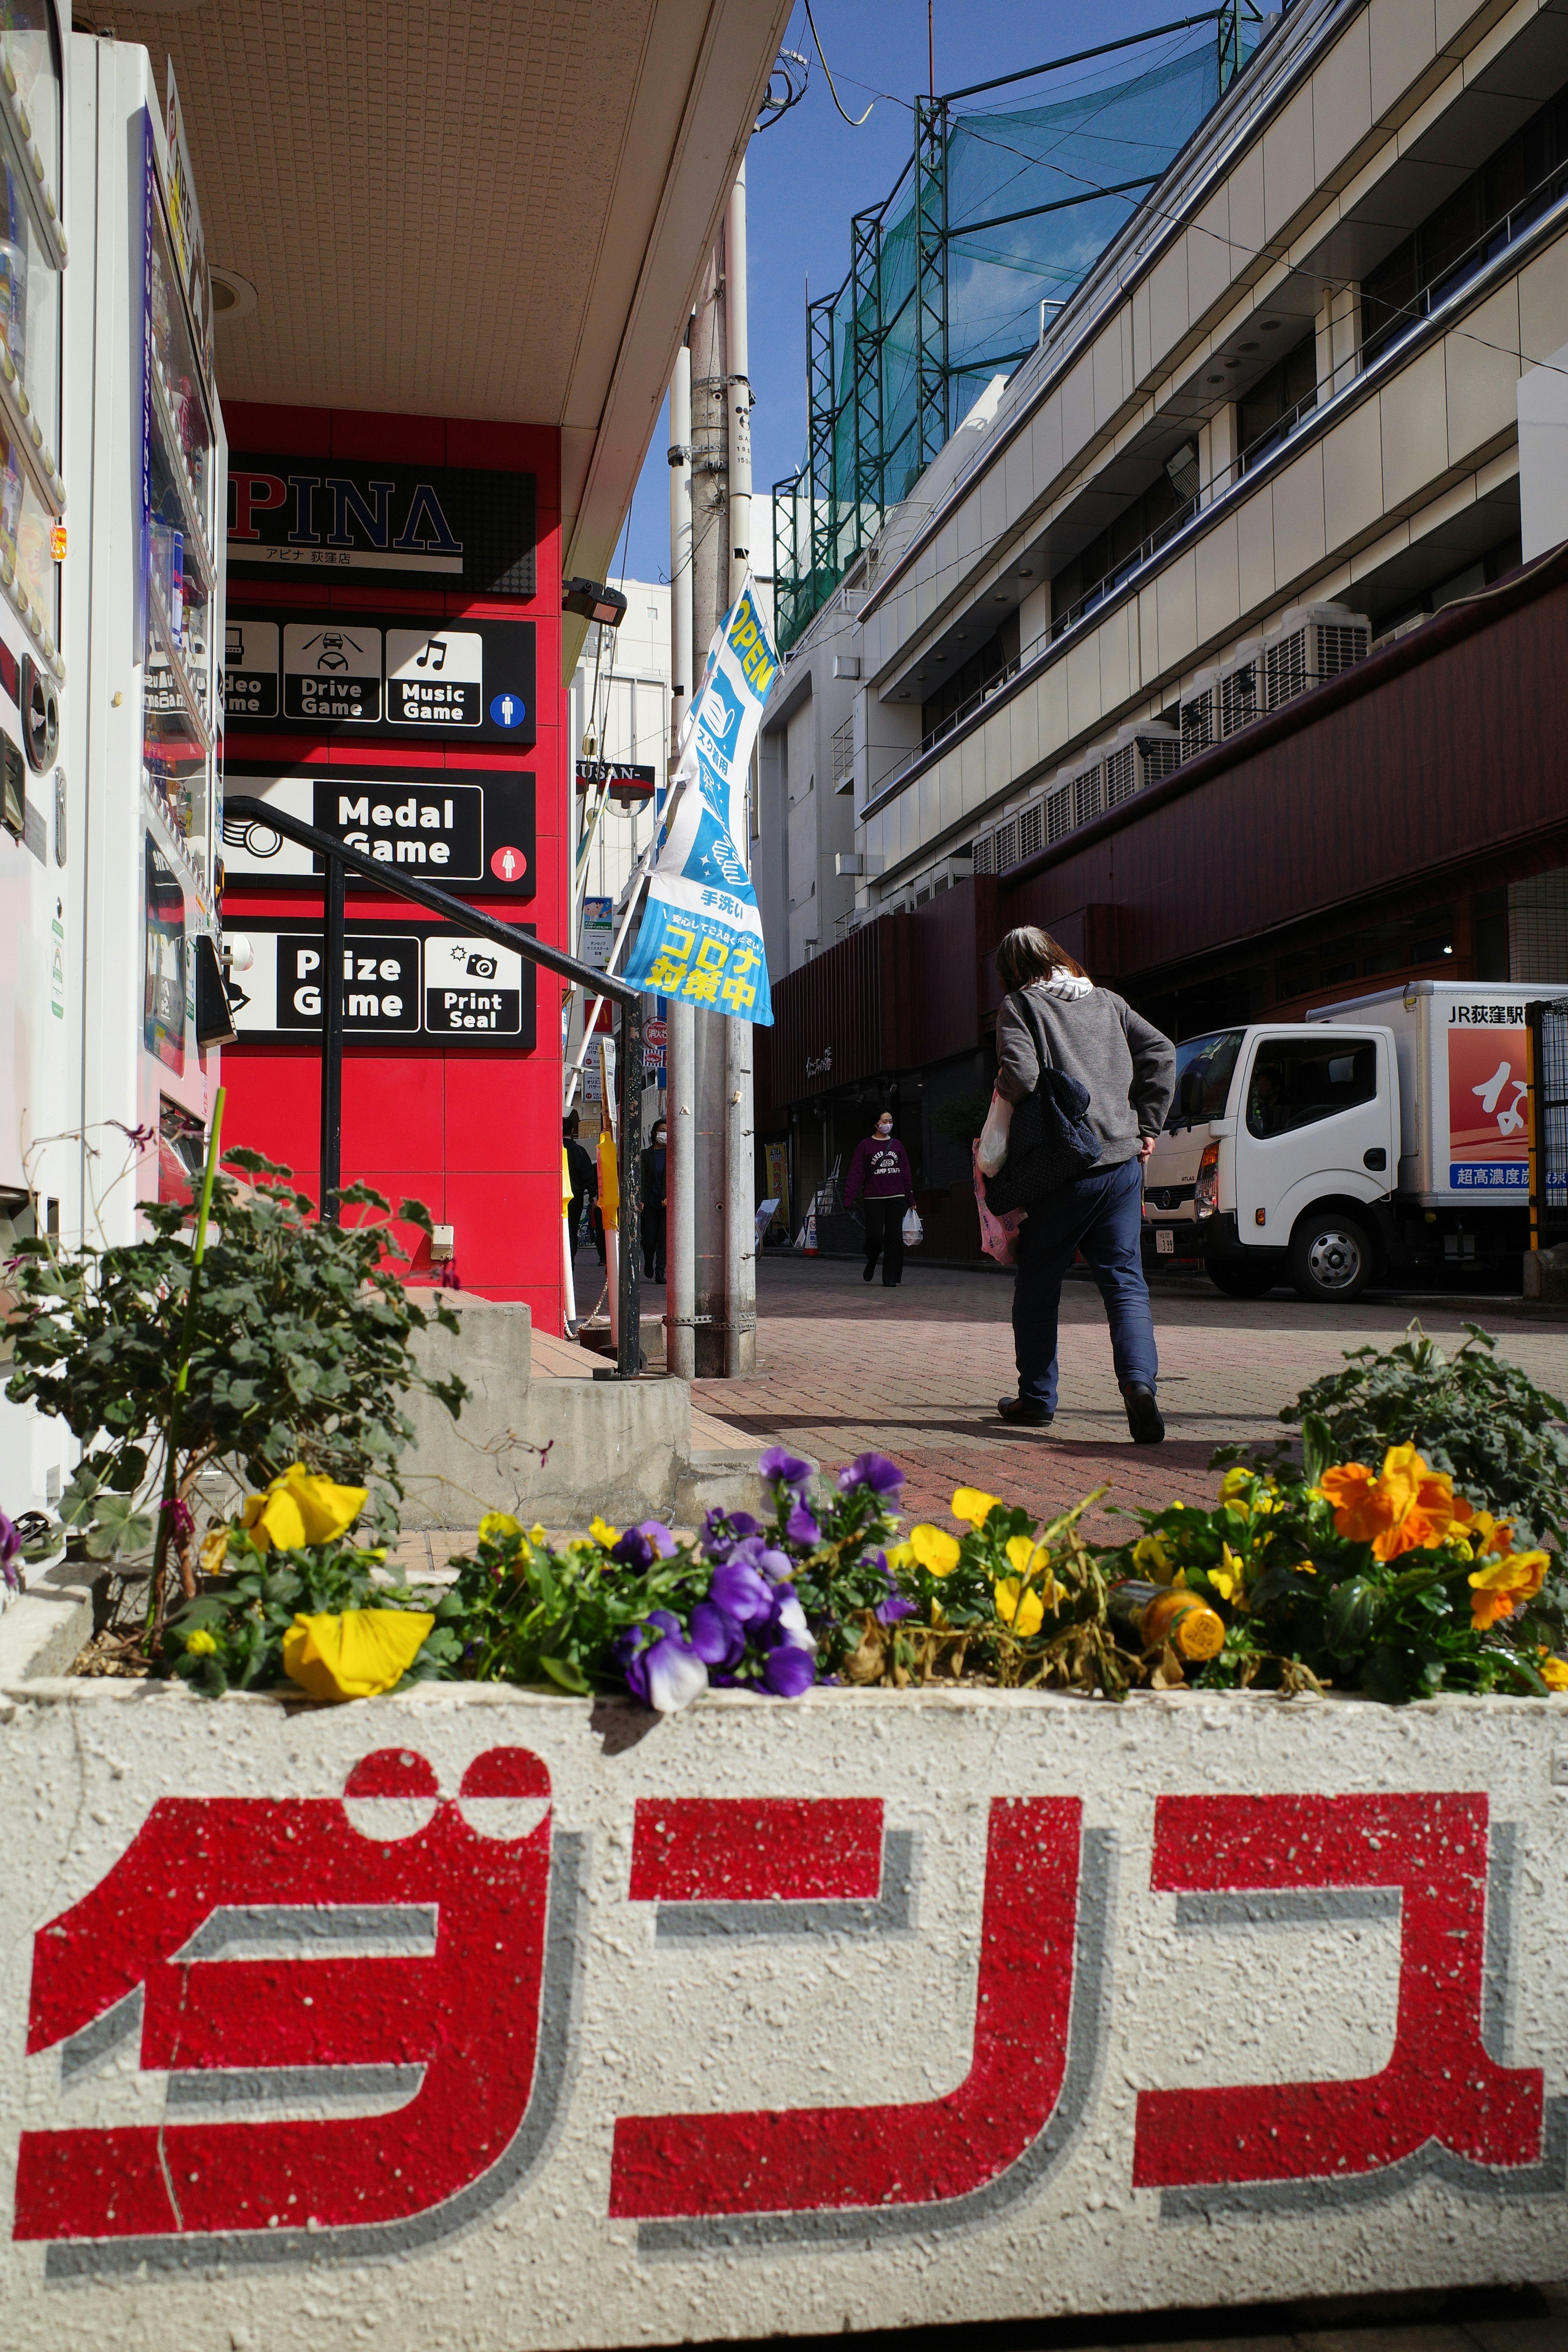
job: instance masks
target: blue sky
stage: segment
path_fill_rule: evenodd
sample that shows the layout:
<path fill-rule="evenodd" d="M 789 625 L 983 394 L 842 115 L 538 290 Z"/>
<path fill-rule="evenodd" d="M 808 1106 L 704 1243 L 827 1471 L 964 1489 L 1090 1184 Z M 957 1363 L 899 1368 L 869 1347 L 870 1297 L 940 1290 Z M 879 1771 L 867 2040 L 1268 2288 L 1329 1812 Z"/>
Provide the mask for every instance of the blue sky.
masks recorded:
<path fill-rule="evenodd" d="M 803 103 L 751 142 L 748 157 L 751 373 L 757 404 L 752 417 L 755 486 L 762 490 L 799 466 L 805 439 L 805 310 L 807 285 L 815 297 L 834 290 L 848 271 L 850 215 L 888 194 L 912 148 L 912 98 L 928 88 L 927 0 L 812 0 L 814 16 L 840 98 L 851 116 L 876 101 L 864 126 L 852 130 L 838 116 L 800 5 L 784 45 L 810 58 L 810 86 Z M 933 0 L 936 88 L 947 91 L 1181 17 L 1188 7 L 1165 0 Z M 615 573 L 658 581 L 668 575 L 668 413 L 660 418 L 633 503 L 627 559 Z"/>

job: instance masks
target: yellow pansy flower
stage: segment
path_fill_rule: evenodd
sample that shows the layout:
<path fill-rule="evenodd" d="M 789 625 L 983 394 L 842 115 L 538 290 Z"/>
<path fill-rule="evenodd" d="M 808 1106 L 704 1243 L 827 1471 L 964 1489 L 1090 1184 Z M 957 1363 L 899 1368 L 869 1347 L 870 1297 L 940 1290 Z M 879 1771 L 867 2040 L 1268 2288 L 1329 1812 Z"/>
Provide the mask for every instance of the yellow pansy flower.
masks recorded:
<path fill-rule="evenodd" d="M 247 1498 L 242 1521 L 261 1547 L 284 1550 L 332 1542 L 348 1532 L 368 1502 L 368 1489 L 343 1486 L 310 1471 L 297 1460 L 260 1495 Z"/>
<path fill-rule="evenodd" d="M 965 1486 L 954 1491 L 951 1506 L 953 1516 L 974 1526 L 981 1526 L 1000 1499 L 980 1489 Z"/>
<path fill-rule="evenodd" d="M 1539 1651 L 1540 1664 L 1539 1670 L 1549 1689 L 1557 1692 L 1568 1692 L 1568 1660 L 1550 1653 L 1543 1648 Z"/>
<path fill-rule="evenodd" d="M 909 1547 L 915 1559 L 933 1576 L 945 1576 L 959 1563 L 960 1543 L 948 1532 L 930 1523 L 922 1523 L 910 1529 Z"/>
<path fill-rule="evenodd" d="M 885 1555 L 889 1569 L 898 1571 L 910 1565 L 915 1556 L 911 1546 L 907 1540 L 887 1549 Z"/>
<path fill-rule="evenodd" d="M 213 1576 L 219 1573 L 225 1561 L 229 1538 L 229 1530 L 226 1525 L 211 1528 L 200 1546 L 199 1567 L 203 1574 Z"/>
<path fill-rule="evenodd" d="M 1044 1609 L 1040 1593 L 1026 1587 L 1019 1577 L 998 1580 L 994 1589 L 994 1606 L 999 1618 L 1011 1627 L 1018 1638 L 1026 1638 L 1037 1631 L 1043 1620 Z"/>
<path fill-rule="evenodd" d="M 1224 1600 L 1239 1601 L 1243 1598 L 1245 1579 L 1244 1563 L 1227 1544 L 1222 1543 L 1222 1563 L 1207 1571 L 1209 1582 Z"/>
<path fill-rule="evenodd" d="M 1157 1534 L 1149 1534 L 1133 1544 L 1131 1557 L 1134 1567 L 1157 1580 L 1170 1570 L 1171 1564 L 1170 1552 L 1163 1539 Z"/>
<path fill-rule="evenodd" d="M 1026 1579 L 1044 1567 L 1048 1558 L 1047 1550 L 1028 1537 L 1013 1537 L 1005 1547 L 1007 1559 L 1018 1576 Z"/>
<path fill-rule="evenodd" d="M 608 1550 L 619 1540 L 620 1531 L 612 1527 L 600 1515 L 596 1515 L 590 1524 L 589 1534 L 591 1539 L 602 1549 Z"/>
<path fill-rule="evenodd" d="M 198 1627 L 185 1639 L 184 1647 L 186 1654 L 199 1656 L 215 1654 L 217 1649 L 217 1643 L 212 1633 L 205 1627 Z"/>
<path fill-rule="evenodd" d="M 548 1532 L 542 1522 L 536 1522 L 528 1531 L 529 1541 L 535 1546 L 541 1548 L 548 1548 Z"/>
<path fill-rule="evenodd" d="M 522 1532 L 521 1523 L 511 1515 L 502 1511 L 489 1511 L 481 1517 L 478 1531 L 479 1541 L 497 1544 L 508 1537 L 520 1536 Z"/>
<path fill-rule="evenodd" d="M 313 1698 L 332 1703 L 370 1696 L 391 1690 L 403 1677 L 435 1623 L 434 1615 L 422 1612 L 370 1609 L 312 1616 L 298 1615 L 282 1641 L 284 1671 Z"/>

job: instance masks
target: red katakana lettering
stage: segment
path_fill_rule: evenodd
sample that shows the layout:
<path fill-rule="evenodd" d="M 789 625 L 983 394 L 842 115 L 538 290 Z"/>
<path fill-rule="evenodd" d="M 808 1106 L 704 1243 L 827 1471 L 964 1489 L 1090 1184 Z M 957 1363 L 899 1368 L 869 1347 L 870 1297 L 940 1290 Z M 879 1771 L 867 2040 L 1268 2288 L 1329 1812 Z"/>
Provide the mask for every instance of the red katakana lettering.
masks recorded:
<path fill-rule="evenodd" d="M 1480 2033 L 1488 1852 L 1488 1796 L 1478 1792 L 1365 1797 L 1161 1798 L 1157 1806 L 1152 1885 L 1163 1891 L 1226 1891 L 1369 1887 L 1398 1889 L 1401 1901 L 1401 1966 L 1394 2048 L 1387 2067 L 1372 2078 L 1224 2088 L 1144 2091 L 1138 2097 L 1133 2179 L 1143 2188 L 1347 2178 L 1384 2169 L 1434 2141 L 1456 2155 L 1489 2166 L 1520 2167 L 1541 2157 L 1543 2080 L 1541 2069 L 1505 2069 L 1485 2051 Z"/>
<path fill-rule="evenodd" d="M 35 1937 L 28 2050 L 41 2051 L 81 2032 L 139 1987 L 144 1995 L 141 2065 L 171 2071 L 339 2066 L 367 2062 L 422 2068 L 416 2090 L 393 2112 L 342 2121 L 173 2122 L 159 2126 L 26 2132 L 21 2139 L 14 2235 L 46 2240 L 316 2227 L 402 2220 L 449 2198 L 499 2160 L 529 2106 L 538 2046 L 551 1839 L 548 1769 L 529 1750 L 492 1749 L 468 1767 L 458 1801 L 439 1802 L 432 1767 L 412 1750 L 380 1750 L 354 1768 L 342 1801 L 159 1800 L 131 1847 L 93 1890 Z M 336 1954 L 308 1957 L 312 1939 Z"/>

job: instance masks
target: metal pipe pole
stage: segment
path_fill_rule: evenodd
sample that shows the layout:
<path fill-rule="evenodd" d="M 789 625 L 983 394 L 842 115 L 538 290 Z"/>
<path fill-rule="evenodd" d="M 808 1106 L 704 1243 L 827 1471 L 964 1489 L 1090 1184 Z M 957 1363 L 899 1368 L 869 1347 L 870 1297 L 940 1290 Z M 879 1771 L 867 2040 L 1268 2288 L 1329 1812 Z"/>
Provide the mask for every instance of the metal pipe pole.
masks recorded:
<path fill-rule="evenodd" d="M 643 1009 L 640 998 L 621 1007 L 618 1074 L 619 1112 L 617 1146 L 619 1262 L 619 1299 L 616 1377 L 633 1378 L 640 1371 L 641 1180 L 641 1114 L 644 1076 Z"/>
<path fill-rule="evenodd" d="M 345 930 L 345 879 L 343 864 L 337 858 L 326 859 L 321 988 L 322 1027 L 321 1046 L 320 1171 L 320 1218 L 322 1223 L 340 1221 L 342 1056 Z"/>
<path fill-rule="evenodd" d="M 755 1171 L 752 1024 L 739 1018 L 724 1018 L 725 1318 L 722 1364 L 727 1378 L 750 1377 L 756 1369 Z M 751 568 L 752 474 L 747 296 L 746 170 L 742 160 L 729 202 L 725 243 L 725 316 L 731 565 L 730 602 L 739 595 Z M 750 785 L 737 849 L 750 866 Z"/>
<path fill-rule="evenodd" d="M 706 664 L 710 641 L 728 605 L 731 541 L 727 482 L 729 431 L 724 274 L 717 248 L 705 271 L 691 331 L 693 480 L 692 490 L 693 695 Z M 700 1010 L 693 1017 L 694 1273 L 695 1372 L 698 1378 L 723 1376 L 729 1303 L 726 1278 L 726 1109 L 729 1094 L 725 1033 L 731 1024 L 717 1012 Z"/>
<path fill-rule="evenodd" d="M 667 1234 L 666 1358 L 668 1373 L 689 1381 L 695 1375 L 695 1276 L 694 1009 L 688 1002 L 667 999 Z M 673 768 L 690 699 L 693 668 L 690 467 L 690 331 L 677 355 L 669 393 L 670 470 L 671 704 L 669 769 Z"/>

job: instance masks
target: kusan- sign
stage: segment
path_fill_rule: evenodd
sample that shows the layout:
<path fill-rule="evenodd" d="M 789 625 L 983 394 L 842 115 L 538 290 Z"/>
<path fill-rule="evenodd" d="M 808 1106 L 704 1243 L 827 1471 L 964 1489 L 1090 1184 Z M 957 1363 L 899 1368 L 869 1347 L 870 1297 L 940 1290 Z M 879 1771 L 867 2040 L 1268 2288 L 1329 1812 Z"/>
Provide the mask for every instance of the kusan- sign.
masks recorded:
<path fill-rule="evenodd" d="M 230 572 L 267 572 L 275 577 L 357 572 L 429 580 L 485 593 L 531 596 L 535 592 L 535 478 L 531 474 L 240 453 L 231 457 L 228 476 L 227 562 Z"/>

